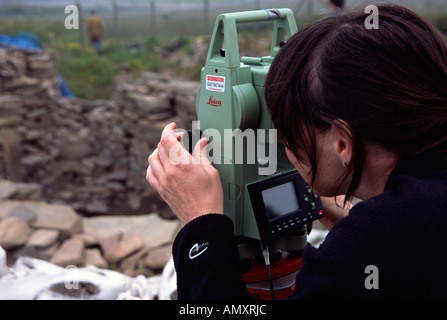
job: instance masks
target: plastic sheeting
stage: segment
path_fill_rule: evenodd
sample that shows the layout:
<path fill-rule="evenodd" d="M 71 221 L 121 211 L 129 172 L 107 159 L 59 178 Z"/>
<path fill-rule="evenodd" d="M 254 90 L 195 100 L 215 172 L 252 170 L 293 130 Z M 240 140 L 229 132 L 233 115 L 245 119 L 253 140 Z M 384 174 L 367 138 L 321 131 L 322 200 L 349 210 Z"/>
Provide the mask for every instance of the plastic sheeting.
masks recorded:
<path fill-rule="evenodd" d="M 116 271 L 89 266 L 80 268 L 73 266 L 64 268 L 43 260 L 27 257 L 19 257 L 12 268 L 7 267 L 5 250 L 0 246 L 0 300 L 156 300 L 171 300 L 176 294 L 176 274 L 172 257 L 168 262 L 160 275 L 146 277 L 142 275 L 131 277 Z M 316 247 L 324 241 L 328 231 L 315 229 L 309 234 L 308 241 Z"/>
<path fill-rule="evenodd" d="M 32 34 L 24 32 L 18 32 L 16 36 L 6 35 L 0 35 L 0 48 L 5 47 L 12 46 L 19 49 L 34 50 L 38 51 L 42 50 L 42 46 L 39 38 Z M 61 75 L 58 75 L 59 83 L 62 96 L 69 97 L 74 97 L 67 85 L 64 79 Z"/>
<path fill-rule="evenodd" d="M 176 292 L 176 275 L 172 258 L 163 270 L 162 274 L 147 278 L 142 275 L 131 277 L 116 271 L 89 266 L 80 268 L 71 266 L 64 268 L 43 260 L 27 257 L 19 257 L 12 268 L 8 268 L 6 262 L 6 251 L 0 246 L 0 300 L 156 300 L 171 300 Z"/>

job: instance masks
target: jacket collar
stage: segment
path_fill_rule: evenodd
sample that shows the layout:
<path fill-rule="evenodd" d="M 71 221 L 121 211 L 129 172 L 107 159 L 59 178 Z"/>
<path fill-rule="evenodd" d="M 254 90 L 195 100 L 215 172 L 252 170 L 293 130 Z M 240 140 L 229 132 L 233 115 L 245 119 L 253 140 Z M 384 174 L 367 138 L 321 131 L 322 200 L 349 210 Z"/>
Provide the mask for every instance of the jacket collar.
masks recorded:
<path fill-rule="evenodd" d="M 416 177 L 423 178 L 439 178 L 442 173 L 447 174 L 447 164 L 440 155 L 432 153 L 426 153 L 414 157 L 401 160 L 398 164 L 393 170 L 389 177 L 385 186 L 385 190 L 392 188 L 393 183 L 397 180 L 398 177 L 403 175 Z"/>

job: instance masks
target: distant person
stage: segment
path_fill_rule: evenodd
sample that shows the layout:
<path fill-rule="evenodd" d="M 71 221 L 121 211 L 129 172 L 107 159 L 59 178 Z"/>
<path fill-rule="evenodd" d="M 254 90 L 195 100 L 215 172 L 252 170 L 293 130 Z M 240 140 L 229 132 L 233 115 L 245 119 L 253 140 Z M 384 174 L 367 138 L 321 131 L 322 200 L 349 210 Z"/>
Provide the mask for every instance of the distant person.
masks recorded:
<path fill-rule="evenodd" d="M 101 41 L 103 37 L 104 31 L 104 29 L 103 24 L 101 19 L 96 13 L 93 9 L 91 12 L 90 10 L 90 16 L 88 17 L 86 22 L 87 26 L 87 31 L 91 41 L 92 46 L 95 48 L 98 55 L 102 54 L 102 45 Z"/>
<path fill-rule="evenodd" d="M 332 13 L 334 14 L 338 13 L 342 11 L 344 11 L 345 4 L 343 3 L 346 1 L 342 0 L 330 0 L 329 3 L 329 7 Z"/>

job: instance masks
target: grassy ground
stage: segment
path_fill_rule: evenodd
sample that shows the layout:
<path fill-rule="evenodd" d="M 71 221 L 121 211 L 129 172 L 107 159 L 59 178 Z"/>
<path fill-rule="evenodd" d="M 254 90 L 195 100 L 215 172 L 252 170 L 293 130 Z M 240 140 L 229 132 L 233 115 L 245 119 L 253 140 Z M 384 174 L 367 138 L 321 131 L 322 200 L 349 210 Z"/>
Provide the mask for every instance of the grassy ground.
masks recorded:
<path fill-rule="evenodd" d="M 43 47 L 54 49 L 59 55 L 59 70 L 73 94 L 78 97 L 92 100 L 109 98 L 112 90 L 113 80 L 121 64 L 126 63 L 131 67 L 135 76 L 142 71 L 149 71 L 160 72 L 163 66 L 163 51 L 173 43 L 178 42 L 180 38 L 173 34 L 168 40 L 144 34 L 141 30 L 137 33 L 134 29 L 140 25 L 139 18 L 132 20 L 131 18 L 121 19 L 120 35 L 118 39 L 113 37 L 110 19 L 104 19 L 106 33 L 103 42 L 103 54 L 99 57 L 90 45 L 84 30 L 83 45 L 79 42 L 79 33 L 75 30 L 65 30 L 63 21 L 41 20 L 37 18 L 19 20 L 15 19 L 2 19 L 0 23 L 0 34 L 15 35 L 21 31 L 34 34 L 39 38 Z M 128 45 L 137 45 L 139 50 L 129 50 Z M 187 45 L 189 41 L 181 41 Z"/>
<path fill-rule="evenodd" d="M 142 71 L 151 71 L 158 72 L 161 68 L 161 58 L 157 51 L 158 45 L 154 39 L 146 39 L 138 51 L 131 53 L 123 42 L 111 40 L 105 40 L 103 43 L 103 55 L 97 56 L 93 48 L 87 45 L 82 46 L 77 42 L 70 42 L 58 45 L 57 49 L 60 58 L 59 67 L 60 74 L 64 76 L 68 86 L 75 96 L 87 99 L 99 99 L 108 98 L 112 92 L 113 80 L 121 64 L 125 63 L 130 66 L 135 75 Z"/>
<path fill-rule="evenodd" d="M 65 29 L 64 24 L 65 15 L 62 9 L 39 9 L 27 10 L 21 7 L 14 7 L 7 10 L 2 9 L 0 13 L 0 34 L 14 35 L 21 31 L 32 33 L 39 38 L 44 48 L 51 48 L 57 51 L 59 58 L 59 70 L 73 94 L 78 97 L 92 100 L 109 98 L 113 88 L 113 80 L 121 64 L 125 63 L 129 65 L 135 77 L 142 71 L 162 72 L 168 68 L 171 74 L 175 73 L 186 79 L 199 80 L 201 65 L 184 67 L 166 63 L 167 54 L 174 47 L 182 54 L 189 54 L 192 41 L 198 36 L 209 36 L 212 32 L 215 18 L 220 12 L 210 12 L 208 21 L 203 21 L 203 12 L 193 11 L 161 13 L 157 16 L 155 28 L 151 21 L 149 12 L 120 12 L 117 29 L 114 24 L 113 15 L 110 8 L 106 11 L 97 10 L 98 15 L 102 17 L 105 25 L 105 38 L 103 42 L 104 53 L 100 56 L 96 55 L 87 38 L 84 22 L 80 24 L 83 34 L 83 45 L 80 44 L 79 31 Z M 256 48 L 260 38 L 270 37 L 268 30 L 254 26 L 250 27 L 243 25 L 240 37 L 244 37 L 244 45 L 248 48 Z M 300 27 L 316 17 L 300 18 L 298 22 Z M 82 15 L 84 21 L 88 14 L 88 10 L 84 8 Z M 248 9 L 237 7 L 228 11 L 240 11 Z M 136 45 L 139 50 L 128 50 L 130 45 Z"/>
<path fill-rule="evenodd" d="M 200 19 L 200 13 L 187 12 L 182 14 L 163 14 L 158 17 L 155 31 L 146 13 L 120 16 L 118 33 L 116 33 L 110 13 L 104 15 L 104 20 L 106 32 L 103 43 L 104 51 L 103 55 L 97 56 L 90 45 L 84 30 L 84 45 L 79 44 L 79 34 L 77 30 L 67 30 L 64 26 L 65 14 L 51 12 L 46 14 L 43 10 L 30 16 L 23 12 L 23 18 L 11 18 L 2 14 L 0 25 L 0 34 L 14 35 L 21 30 L 38 36 L 44 48 L 52 48 L 58 52 L 59 58 L 59 70 L 73 94 L 78 97 L 92 100 L 109 98 L 113 88 L 113 79 L 122 63 L 128 64 L 131 68 L 135 77 L 142 71 L 162 72 L 166 67 L 166 55 L 170 48 L 175 47 L 182 53 L 187 54 L 191 44 L 198 35 L 211 35 L 216 13 L 210 14 L 210 21 L 207 23 Z M 244 45 L 248 48 L 256 48 L 260 38 L 267 38 L 271 36 L 266 28 L 244 27 L 239 37 L 244 37 Z M 442 31 L 447 34 L 447 12 L 435 12 L 423 15 Z M 201 66 L 193 66 L 176 71 L 183 77 L 198 80 Z M 298 16 L 297 21 L 299 28 L 325 16 L 319 15 L 311 16 Z M 138 50 L 134 51 L 127 49 L 131 45 L 138 45 Z M 177 66 L 169 65 L 169 69 Z"/>

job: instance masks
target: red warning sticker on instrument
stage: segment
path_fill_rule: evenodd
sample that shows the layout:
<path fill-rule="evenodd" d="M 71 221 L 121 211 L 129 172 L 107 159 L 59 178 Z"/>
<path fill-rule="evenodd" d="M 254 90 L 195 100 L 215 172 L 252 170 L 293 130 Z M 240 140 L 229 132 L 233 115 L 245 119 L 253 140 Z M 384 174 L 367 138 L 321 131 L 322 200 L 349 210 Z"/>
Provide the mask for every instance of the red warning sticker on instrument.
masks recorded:
<path fill-rule="evenodd" d="M 220 92 L 225 92 L 225 77 L 221 76 L 210 75 L 206 75 L 206 90 Z"/>

